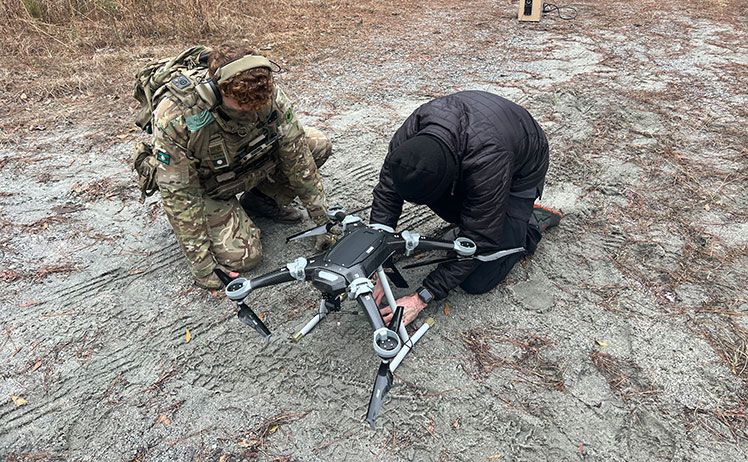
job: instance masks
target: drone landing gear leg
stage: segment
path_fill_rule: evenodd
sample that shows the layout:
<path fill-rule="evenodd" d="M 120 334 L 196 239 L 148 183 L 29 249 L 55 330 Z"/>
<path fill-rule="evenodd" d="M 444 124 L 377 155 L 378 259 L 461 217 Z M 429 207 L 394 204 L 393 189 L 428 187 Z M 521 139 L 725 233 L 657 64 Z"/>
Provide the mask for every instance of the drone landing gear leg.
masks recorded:
<path fill-rule="evenodd" d="M 415 344 L 435 322 L 432 318 L 428 318 L 424 324 L 406 341 L 401 344 L 392 338 L 377 337 L 377 332 L 375 332 L 375 350 L 381 357 L 382 361 L 376 375 L 367 413 L 367 421 L 372 429 L 375 429 L 376 420 L 386 395 L 392 386 L 394 373 L 405 357 L 411 350 Z M 393 336 L 398 325 L 402 328 L 403 307 L 398 307 L 393 316 L 393 320 L 388 327 Z M 388 342 L 391 342 L 388 350 Z"/>
<path fill-rule="evenodd" d="M 299 342 L 303 336 L 307 335 L 320 321 L 326 317 L 329 312 L 327 305 L 327 300 L 323 298 L 320 302 L 319 310 L 317 314 L 303 327 L 297 332 L 291 336 L 291 341 L 295 343 Z"/>
<path fill-rule="evenodd" d="M 411 350 L 419 339 L 425 334 L 427 330 L 435 324 L 435 320 L 429 316 L 424 323 L 408 340 L 403 342 L 402 348 L 389 364 L 390 370 L 393 374 L 404 358 Z"/>
<path fill-rule="evenodd" d="M 386 298 L 390 307 L 395 307 L 392 319 L 389 326 L 378 329 L 375 322 L 371 322 L 375 329 L 374 338 L 374 350 L 383 359 L 377 372 L 370 400 L 366 419 L 373 430 L 377 416 L 382 406 L 386 394 L 390 389 L 393 383 L 393 375 L 405 357 L 412 349 L 415 344 L 435 322 L 433 318 L 428 318 L 424 324 L 410 338 L 402 321 L 404 309 L 398 306 L 384 270 L 380 265 L 377 271 L 378 277 L 382 284 Z M 367 299 L 368 297 L 363 297 L 358 300 L 368 312 L 372 311 L 371 303 Z"/>
<path fill-rule="evenodd" d="M 390 307 L 394 311 L 397 306 L 396 300 L 390 286 L 389 281 L 384 270 L 381 265 L 377 270 L 377 274 L 380 281 L 384 290 L 385 296 Z M 402 323 L 399 322 L 398 333 L 403 343 L 407 342 L 409 340 L 409 336 L 405 327 Z"/>

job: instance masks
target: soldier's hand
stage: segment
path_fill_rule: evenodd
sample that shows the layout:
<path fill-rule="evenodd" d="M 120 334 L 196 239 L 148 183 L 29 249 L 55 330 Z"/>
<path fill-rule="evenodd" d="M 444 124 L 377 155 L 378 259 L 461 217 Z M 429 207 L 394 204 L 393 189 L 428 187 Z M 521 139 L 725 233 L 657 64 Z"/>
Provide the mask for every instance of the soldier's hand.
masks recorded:
<path fill-rule="evenodd" d="M 323 251 L 329 249 L 335 242 L 335 237 L 329 234 L 324 234 L 316 237 L 315 240 L 315 249 L 318 251 Z"/>
<path fill-rule="evenodd" d="M 215 289 L 221 289 L 223 286 L 223 284 L 219 278 L 213 273 L 205 277 L 199 278 L 195 278 L 195 284 L 199 287 L 212 290 Z"/>

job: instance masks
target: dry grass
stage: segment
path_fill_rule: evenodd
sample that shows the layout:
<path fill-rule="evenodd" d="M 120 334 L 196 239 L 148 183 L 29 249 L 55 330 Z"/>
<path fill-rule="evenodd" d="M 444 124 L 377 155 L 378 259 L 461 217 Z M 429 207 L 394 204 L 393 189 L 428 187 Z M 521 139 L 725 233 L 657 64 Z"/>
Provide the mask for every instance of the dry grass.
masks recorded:
<path fill-rule="evenodd" d="M 335 44 L 349 46 L 371 35 L 382 31 L 394 14 L 410 14 L 429 2 L 422 0 L 411 2 L 380 1 L 260 0 L 249 2 L 230 0 L 211 5 L 210 9 L 197 0 L 75 0 L 0 0 L 0 19 L 4 19 L 0 36 L 0 58 L 5 64 L 0 70 L 0 143 L 22 145 L 26 138 L 35 136 L 37 127 L 86 125 L 110 134 L 121 134 L 124 127 L 132 127 L 131 115 L 137 106 L 131 95 L 135 72 L 149 61 L 173 55 L 196 43 L 213 45 L 226 41 L 246 42 L 281 65 L 285 69 L 292 70 L 302 64 L 329 57 Z M 30 14 L 23 2 L 47 5 L 39 14 Z"/>
<path fill-rule="evenodd" d="M 709 316 L 711 317 L 696 321 L 696 330 L 712 347 L 715 351 L 725 362 L 728 366 L 731 372 L 739 378 L 748 386 L 748 330 L 737 323 L 735 320 L 728 316 Z"/>
<path fill-rule="evenodd" d="M 4 269 L 0 271 L 0 280 L 6 283 L 10 283 L 15 282 L 24 278 L 24 274 L 14 270 Z"/>
<path fill-rule="evenodd" d="M 308 413 L 297 413 L 287 412 L 285 413 L 280 413 L 264 420 L 256 427 L 245 433 L 245 435 L 237 444 L 241 449 L 241 456 L 242 460 L 257 460 L 262 456 L 267 458 L 267 454 L 264 448 L 267 440 L 271 435 L 279 430 L 281 426 L 289 424 L 305 417 Z M 277 455 L 271 460 L 284 461 L 290 460 L 290 456 L 286 455 Z"/>
<path fill-rule="evenodd" d="M 75 264 L 62 264 L 60 265 L 46 265 L 34 271 L 21 272 L 7 269 L 0 270 L 0 280 L 6 283 L 10 283 L 26 279 L 36 282 L 43 280 L 52 275 L 59 274 L 66 274 L 80 270 Z"/>
<path fill-rule="evenodd" d="M 60 265 L 46 265 L 40 268 L 34 272 L 31 276 L 32 280 L 36 281 L 40 281 L 52 275 L 57 274 L 66 274 L 80 270 L 75 264 L 62 264 Z"/>
<path fill-rule="evenodd" d="M 564 391 L 565 387 L 562 369 L 558 364 L 546 358 L 544 351 L 552 345 L 550 340 L 531 333 L 525 333 L 520 336 L 511 336 L 504 332 L 481 328 L 475 328 L 462 333 L 463 344 L 472 353 L 476 368 L 476 376 L 484 376 L 497 368 L 509 368 L 518 373 L 520 380 L 552 390 Z M 519 354 L 502 356 L 496 352 L 493 345 L 508 345 L 516 348 Z"/>
<path fill-rule="evenodd" d="M 52 224 L 56 224 L 63 223 L 68 221 L 65 217 L 53 215 L 36 221 L 32 223 L 23 225 L 22 226 L 25 232 L 32 234 L 38 234 L 42 233 L 48 229 Z"/>
<path fill-rule="evenodd" d="M 376 2 L 371 0 L 329 2 L 308 0 L 258 1 L 248 2 L 230 0 L 206 7 L 204 3 L 193 0 L 139 0 L 78 0 L 74 2 L 29 0 L 18 1 L 3 0 L 7 31 L 1 37 L 3 55 L 16 60 L 5 60 L 14 76 L 6 75 L 6 89 L 20 96 L 24 91 L 27 98 L 57 96 L 101 90 L 116 85 L 119 91 L 122 80 L 130 87 L 132 72 L 148 58 L 166 55 L 193 43 L 215 43 L 226 40 L 246 41 L 282 63 L 302 60 L 333 42 L 355 36 L 368 26 L 385 22 L 389 15 L 382 13 L 416 9 L 419 3 Z M 23 8 L 24 2 L 45 4 L 47 8 L 35 17 Z M 80 66 L 80 59 L 86 59 L 85 69 Z"/>
<path fill-rule="evenodd" d="M 736 443 L 748 440 L 748 396 L 744 396 L 739 400 L 721 401 L 713 408 L 690 408 L 686 409 L 686 417 L 691 425 L 697 424 L 706 429 L 718 438 Z"/>
<path fill-rule="evenodd" d="M 643 399 L 656 395 L 657 390 L 646 382 L 642 377 L 641 370 L 637 365 L 630 361 L 624 360 L 603 352 L 595 351 L 590 356 L 593 363 L 598 370 L 605 378 L 611 390 L 614 394 L 625 402 L 639 401 Z"/>

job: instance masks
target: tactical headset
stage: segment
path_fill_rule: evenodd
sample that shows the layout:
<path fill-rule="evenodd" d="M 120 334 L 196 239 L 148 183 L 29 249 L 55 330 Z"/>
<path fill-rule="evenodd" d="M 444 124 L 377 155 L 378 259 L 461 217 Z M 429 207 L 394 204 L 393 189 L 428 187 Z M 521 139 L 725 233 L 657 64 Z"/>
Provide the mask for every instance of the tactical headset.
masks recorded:
<path fill-rule="evenodd" d="M 197 84 L 195 89 L 202 99 L 210 104 L 212 109 L 216 107 L 222 102 L 222 96 L 219 89 L 219 85 L 234 76 L 240 73 L 251 69 L 265 67 L 272 71 L 280 70 L 279 66 L 265 57 L 258 55 L 247 55 L 243 57 L 228 63 L 218 68 L 212 77 L 205 80 Z M 199 61 L 206 64 L 209 53 L 205 52 L 199 57 Z"/>

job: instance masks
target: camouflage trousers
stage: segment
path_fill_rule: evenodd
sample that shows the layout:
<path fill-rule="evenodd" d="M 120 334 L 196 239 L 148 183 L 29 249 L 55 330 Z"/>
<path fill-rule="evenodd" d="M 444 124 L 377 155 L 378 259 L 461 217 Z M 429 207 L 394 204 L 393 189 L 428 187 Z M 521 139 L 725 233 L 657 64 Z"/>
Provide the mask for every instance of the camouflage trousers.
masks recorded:
<path fill-rule="evenodd" d="M 216 262 L 227 269 L 241 272 L 246 271 L 258 265 L 262 257 L 262 248 L 260 240 L 261 231 L 250 218 L 246 215 L 237 198 L 222 200 L 205 197 L 204 202 L 211 243 L 210 250 Z M 268 181 L 261 183 L 257 188 L 265 194 L 275 199 L 279 204 L 288 205 L 295 197 L 291 190 L 289 180 L 279 172 L 275 172 Z M 332 153 L 332 147 L 331 142 L 321 131 L 305 126 L 306 139 L 312 155 L 318 168 L 324 164 Z"/>
<path fill-rule="evenodd" d="M 278 171 L 270 175 L 268 180 L 261 183 L 256 187 L 264 194 L 275 199 L 278 204 L 285 205 L 290 204 L 296 196 L 294 194 L 287 178 Z M 304 127 L 307 144 L 318 169 L 327 161 L 332 151 L 332 145 L 329 139 L 319 130 L 308 127 Z"/>

